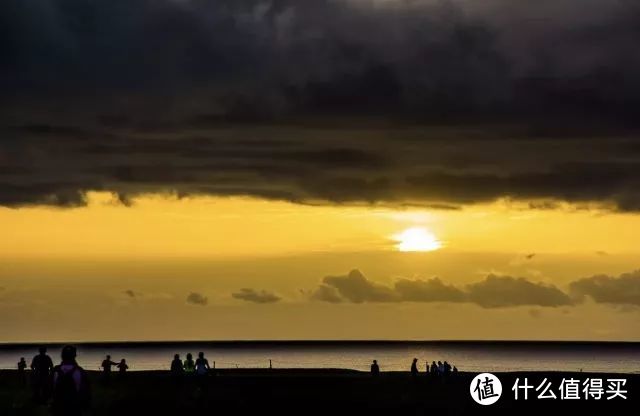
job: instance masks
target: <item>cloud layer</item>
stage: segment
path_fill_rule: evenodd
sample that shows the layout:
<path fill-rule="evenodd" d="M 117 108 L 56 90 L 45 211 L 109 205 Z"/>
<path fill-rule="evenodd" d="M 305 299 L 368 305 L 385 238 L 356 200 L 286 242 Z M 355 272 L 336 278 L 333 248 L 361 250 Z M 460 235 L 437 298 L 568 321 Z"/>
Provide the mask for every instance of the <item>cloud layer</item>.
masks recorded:
<path fill-rule="evenodd" d="M 366 278 L 359 270 L 352 270 L 347 276 L 328 276 L 324 278 L 321 284 L 311 295 L 312 299 L 336 303 L 341 302 L 361 303 L 366 302 L 470 302 L 486 308 L 491 308 L 528 305 L 533 306 L 549 306 L 553 307 L 569 305 L 573 302 L 567 295 L 554 286 L 531 282 L 523 278 L 490 275 L 483 281 L 460 288 L 446 284 L 438 278 L 433 278 L 429 280 L 415 280 L 403 279 L 397 280 L 391 287 L 375 283 Z"/>
<path fill-rule="evenodd" d="M 239 291 L 231 294 L 233 298 L 254 303 L 263 304 L 271 303 L 275 303 L 281 300 L 279 296 L 273 293 L 263 290 L 258 291 L 258 290 L 248 288 L 244 288 Z"/>
<path fill-rule="evenodd" d="M 553 285 L 530 281 L 524 278 L 490 275 L 481 281 L 460 287 L 444 283 L 438 277 L 427 280 L 398 279 L 391 287 L 370 281 L 358 270 L 352 270 L 349 274 L 342 276 L 327 276 L 311 294 L 310 299 L 334 303 L 348 302 L 352 303 L 379 302 L 461 302 L 472 303 L 484 308 L 497 308 L 521 306 L 557 307 L 573 305 L 582 301 L 586 295 L 596 302 L 623 305 L 640 306 L 640 271 L 636 271 L 616 277 L 601 275 L 577 280 L 569 284 L 569 291 L 565 292 Z"/>
<path fill-rule="evenodd" d="M 570 290 L 575 294 L 579 296 L 588 296 L 596 302 L 601 303 L 629 305 L 640 306 L 640 269 L 633 272 L 622 274 L 618 278 L 606 275 L 598 275 L 588 278 L 581 279 L 571 283 Z"/>
<path fill-rule="evenodd" d="M 635 1 L 577 0 L 534 2 L 452 0 L 448 2 L 425 0 L 408 2 L 264 0 L 234 1 L 175 0 L 111 2 L 88 2 L 80 0 L 6 0 L 0 6 L 0 89 L 0 205 L 13 206 L 29 204 L 82 205 L 87 190 L 116 191 L 125 203 L 138 193 L 167 191 L 184 194 L 247 195 L 304 202 L 347 203 L 418 203 L 454 206 L 506 197 L 529 200 L 560 200 L 578 203 L 594 202 L 630 212 L 640 209 L 640 116 L 640 56 L 636 53 L 640 11 Z"/>

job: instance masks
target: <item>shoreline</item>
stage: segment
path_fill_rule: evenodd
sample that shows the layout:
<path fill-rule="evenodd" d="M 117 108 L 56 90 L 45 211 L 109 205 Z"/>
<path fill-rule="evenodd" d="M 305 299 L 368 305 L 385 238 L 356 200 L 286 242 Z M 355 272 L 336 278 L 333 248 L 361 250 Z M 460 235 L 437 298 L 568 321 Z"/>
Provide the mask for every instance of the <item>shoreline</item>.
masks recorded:
<path fill-rule="evenodd" d="M 175 415 L 184 416 L 185 412 L 196 412 L 200 414 L 257 414 L 334 416 L 339 415 L 427 415 L 435 412 L 447 415 L 493 415 L 536 414 L 543 412 L 574 414 L 578 412 L 622 412 L 633 415 L 640 403 L 640 374 L 568 372 L 494 372 L 502 384 L 502 398 L 493 406 L 481 406 L 470 397 L 470 386 L 477 373 L 461 372 L 444 377 L 434 377 L 421 373 L 415 378 L 408 372 L 382 372 L 377 377 L 363 371 L 338 369 L 218 369 L 208 377 L 201 378 L 190 376 L 177 379 L 171 377 L 169 371 L 153 370 L 130 372 L 121 378 L 112 373 L 109 383 L 105 383 L 99 371 L 87 371 L 92 393 L 91 415 L 149 416 Z M 527 401 L 514 399 L 512 387 L 517 380 L 529 380 L 529 384 L 536 386 L 544 381 L 550 382 L 557 393 L 563 379 L 573 379 L 581 382 L 593 378 L 603 379 L 606 387 L 608 379 L 624 379 L 628 398 L 624 400 L 537 400 L 532 397 Z M 17 370 L 0 370 L 0 412 L 3 416 L 48 414 L 45 407 L 32 403 L 28 379 L 20 376 Z M 530 396 L 538 394 L 531 388 Z"/>
<path fill-rule="evenodd" d="M 370 371 L 342 368 L 227 368 L 217 368 L 211 370 L 211 375 L 232 376 L 272 376 L 276 377 L 285 375 L 304 376 L 352 376 L 371 377 Z M 447 378 L 473 376 L 485 372 L 500 376 L 527 375 L 537 375 L 566 376 L 570 375 L 577 376 L 619 376 L 640 377 L 640 372 L 609 372 L 583 371 L 543 370 L 535 371 L 531 370 L 517 371 L 491 371 L 487 370 L 474 372 L 470 371 L 460 371 L 456 374 L 450 374 Z M 169 374 L 169 368 L 165 369 L 143 370 L 128 370 L 126 374 L 147 374 L 152 375 Z M 410 376 L 410 371 L 381 371 L 380 376 L 386 376 L 401 377 Z M 18 369 L 0 369 L 0 377 L 4 375 L 18 374 Z M 417 377 L 434 378 L 442 378 L 446 376 L 432 376 L 420 370 Z M 101 374 L 101 370 L 85 369 L 86 373 L 97 375 Z M 31 370 L 26 370 L 25 374 L 29 375 Z M 113 376 L 117 373 L 114 369 Z"/>

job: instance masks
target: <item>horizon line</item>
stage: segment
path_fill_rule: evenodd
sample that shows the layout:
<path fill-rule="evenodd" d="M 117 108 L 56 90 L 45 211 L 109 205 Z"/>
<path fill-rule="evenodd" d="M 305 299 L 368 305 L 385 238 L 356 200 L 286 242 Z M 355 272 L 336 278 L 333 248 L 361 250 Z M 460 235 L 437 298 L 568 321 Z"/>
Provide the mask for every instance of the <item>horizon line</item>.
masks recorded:
<path fill-rule="evenodd" d="M 468 339 L 463 340 L 449 339 L 414 340 L 390 339 L 253 339 L 221 340 L 189 339 L 191 340 L 118 340 L 74 341 L 18 341 L 0 342 L 0 348 L 7 347 L 36 346 L 44 345 L 49 346 L 60 346 L 68 344 L 91 346 L 112 345 L 136 345 L 143 346 L 147 345 L 188 344 L 253 345 L 281 344 L 304 345 L 357 344 L 369 344 L 373 345 L 396 344 L 505 344 L 565 344 L 584 345 L 588 344 L 629 345 L 640 344 L 640 340 L 532 340 L 520 339 L 516 340 L 500 339 L 480 339 L 476 340 Z"/>

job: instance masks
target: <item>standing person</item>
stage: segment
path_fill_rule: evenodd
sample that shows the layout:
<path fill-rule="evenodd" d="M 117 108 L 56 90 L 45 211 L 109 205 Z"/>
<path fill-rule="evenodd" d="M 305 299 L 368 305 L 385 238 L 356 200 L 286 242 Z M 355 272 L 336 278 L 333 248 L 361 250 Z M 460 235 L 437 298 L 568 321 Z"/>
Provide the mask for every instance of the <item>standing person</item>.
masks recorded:
<path fill-rule="evenodd" d="M 416 358 L 414 358 L 411 367 L 411 376 L 413 377 L 417 377 L 418 375 L 418 370 L 417 365 L 418 359 Z"/>
<path fill-rule="evenodd" d="M 118 376 L 119 378 L 123 378 L 129 368 L 124 358 L 122 358 L 120 362 L 121 363 L 118 363 L 116 367 L 118 368 Z"/>
<path fill-rule="evenodd" d="M 438 361 L 438 366 L 437 368 L 439 377 L 444 375 L 444 366 L 442 362 L 440 361 Z"/>
<path fill-rule="evenodd" d="M 116 363 L 112 361 L 111 360 L 111 356 L 107 354 L 105 360 L 102 361 L 101 366 L 103 370 L 102 375 L 103 373 L 103 380 L 106 384 L 107 383 L 109 382 L 112 368 L 110 367 L 118 365 Z"/>
<path fill-rule="evenodd" d="M 206 382 L 208 373 L 210 369 L 209 362 L 204 356 L 204 352 L 199 352 L 198 357 L 195 362 L 195 371 L 199 386 L 203 388 Z"/>
<path fill-rule="evenodd" d="M 27 384 L 26 383 L 26 372 L 27 364 L 24 357 L 21 357 L 18 363 L 17 364 L 18 371 L 20 382 L 23 385 Z"/>
<path fill-rule="evenodd" d="M 431 376 L 437 376 L 437 372 L 438 370 L 437 365 L 435 361 L 432 361 L 430 371 L 431 369 Z"/>
<path fill-rule="evenodd" d="M 195 363 L 193 359 L 193 357 L 191 353 L 186 354 L 186 359 L 184 362 L 184 372 L 188 375 L 193 375 L 195 372 Z"/>
<path fill-rule="evenodd" d="M 195 362 L 195 369 L 196 375 L 200 376 L 204 376 L 207 375 L 210 368 L 208 360 L 204 357 L 204 353 L 203 352 L 199 352 L 198 357 Z"/>
<path fill-rule="evenodd" d="M 447 361 L 444 361 L 443 366 L 444 371 L 444 375 L 446 376 L 450 375 L 452 367 L 451 366 Z"/>
<path fill-rule="evenodd" d="M 380 372 L 379 366 L 378 365 L 377 360 L 373 360 L 373 362 L 371 365 L 371 372 L 372 376 L 378 376 Z"/>
<path fill-rule="evenodd" d="M 177 378 L 182 376 L 184 372 L 184 367 L 179 354 L 175 354 L 173 359 L 171 363 L 170 371 L 172 376 Z"/>
<path fill-rule="evenodd" d="M 426 375 L 429 375 L 429 371 L 430 369 L 429 364 L 427 359 L 425 366 L 425 371 Z"/>
<path fill-rule="evenodd" d="M 84 409 L 88 408 L 90 401 L 90 391 L 87 378 L 85 372 L 76 362 L 76 348 L 67 344 L 62 350 L 61 355 L 62 363 L 55 367 L 53 373 L 53 389 L 52 412 L 54 416 L 81 416 Z"/>
<path fill-rule="evenodd" d="M 44 403 L 48 400 L 50 392 L 50 378 L 53 367 L 53 363 L 50 357 L 46 354 L 47 350 L 46 347 L 39 347 L 39 354 L 34 357 L 30 366 L 32 370 L 31 379 L 33 391 L 33 398 L 38 403 Z"/>

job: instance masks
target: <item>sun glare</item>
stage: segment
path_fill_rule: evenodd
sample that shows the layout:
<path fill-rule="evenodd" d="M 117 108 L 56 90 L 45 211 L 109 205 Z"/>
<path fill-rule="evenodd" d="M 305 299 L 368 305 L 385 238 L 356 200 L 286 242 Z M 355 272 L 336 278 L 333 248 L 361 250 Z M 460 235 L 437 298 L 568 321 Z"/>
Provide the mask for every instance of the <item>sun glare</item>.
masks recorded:
<path fill-rule="evenodd" d="M 407 229 L 400 233 L 393 236 L 393 239 L 398 242 L 396 246 L 397 249 L 402 252 L 425 252 L 437 250 L 443 247 L 441 243 L 431 232 L 424 228 L 420 227 L 413 227 Z"/>

